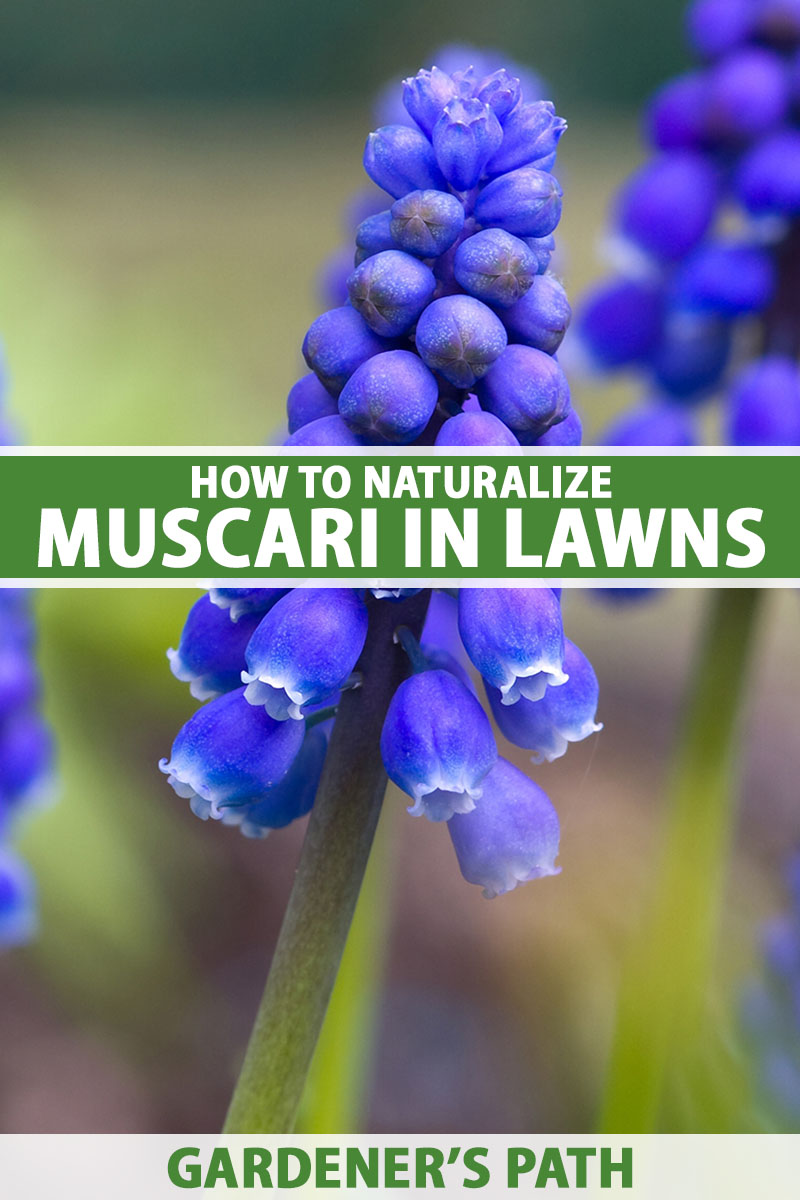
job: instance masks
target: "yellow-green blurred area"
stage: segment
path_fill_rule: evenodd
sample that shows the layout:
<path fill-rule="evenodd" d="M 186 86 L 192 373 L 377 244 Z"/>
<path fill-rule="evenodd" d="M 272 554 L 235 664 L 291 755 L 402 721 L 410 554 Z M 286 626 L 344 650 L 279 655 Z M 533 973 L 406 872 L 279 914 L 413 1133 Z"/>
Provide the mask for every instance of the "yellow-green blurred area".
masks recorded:
<path fill-rule="evenodd" d="M 122 107 L 8 101 L 0 128 L 0 323 L 12 377 L 11 405 L 27 440 L 40 444 L 259 444 L 280 424 L 286 392 L 299 373 L 301 336 L 321 305 L 316 295 L 318 266 L 347 233 L 341 217 L 355 187 L 376 67 L 369 63 L 369 88 L 356 79 L 297 111 L 267 100 Z M 22 842 L 42 889 L 41 933 L 35 945 L 0 962 L 0 1127 L 7 1131 L 212 1131 L 220 1126 L 285 906 L 302 834 L 301 824 L 258 843 L 196 820 L 168 788 L 156 764 L 195 705 L 168 671 L 165 649 L 175 644 L 192 595 L 184 590 L 45 590 L 38 598 L 46 705 L 59 741 L 58 804 L 30 817 Z M 664 784 L 706 595 L 676 591 L 628 605 L 574 592 L 565 599 L 568 632 L 592 658 L 600 679 L 603 732 L 534 774 L 557 805 L 562 823 L 562 873 L 489 903 L 460 877 L 445 828 L 406 816 L 401 796 L 390 792 L 384 822 L 393 899 L 375 1055 L 368 1066 L 367 1129 L 391 1131 L 580 1131 L 596 1119 L 623 953 L 642 913 L 657 859 Z M 783 904 L 781 869 L 798 836 L 797 596 L 775 591 L 764 604 L 742 738 L 742 798 L 710 1001 L 719 1016 L 703 1062 L 667 1110 L 665 1128 L 748 1128 L 753 1116 L 745 1094 L 746 1048 L 736 1022 L 741 988 L 758 966 L 759 924 Z M 560 165 L 566 192 L 560 268 L 572 297 L 602 269 L 595 252 L 609 195 L 640 154 L 633 118 L 598 112 L 577 90 Z M 591 434 L 629 392 L 575 383 L 575 398 Z M 641 27 L 627 50 L 642 81 L 651 45 Z M 507 37 L 517 59 L 535 58 L 535 46 Z"/>

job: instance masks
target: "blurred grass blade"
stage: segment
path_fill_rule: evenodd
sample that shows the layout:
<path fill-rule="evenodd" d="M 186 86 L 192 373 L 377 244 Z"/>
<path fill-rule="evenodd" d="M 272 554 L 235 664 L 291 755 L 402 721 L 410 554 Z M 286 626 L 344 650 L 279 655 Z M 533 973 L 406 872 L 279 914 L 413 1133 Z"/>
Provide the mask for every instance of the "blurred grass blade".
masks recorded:
<path fill-rule="evenodd" d="M 683 730 L 669 791 L 663 857 L 655 883 L 651 907 L 636 935 L 623 975 L 600 1127 L 606 1133 L 656 1132 L 666 1091 L 698 1044 L 709 983 L 733 823 L 738 719 L 747 679 L 749 653 L 755 628 L 760 593 L 752 589 L 717 589 L 709 596 L 709 619 L 697 651 L 692 690 L 683 714 Z"/>

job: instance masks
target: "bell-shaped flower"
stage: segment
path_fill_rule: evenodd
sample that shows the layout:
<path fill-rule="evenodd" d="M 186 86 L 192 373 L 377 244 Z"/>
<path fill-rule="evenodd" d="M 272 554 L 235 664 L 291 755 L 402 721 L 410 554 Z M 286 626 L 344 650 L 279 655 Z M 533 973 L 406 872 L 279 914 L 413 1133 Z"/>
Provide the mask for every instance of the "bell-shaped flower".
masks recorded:
<path fill-rule="evenodd" d="M 468 881 L 482 887 L 487 898 L 503 895 L 522 883 L 560 873 L 555 863 L 559 847 L 559 823 L 557 814 L 545 792 L 521 771 L 503 758 L 499 758 L 484 780 L 482 797 L 472 812 L 454 815 L 447 825 L 463 876 Z"/>
<path fill-rule="evenodd" d="M 556 114 L 553 104 L 548 101 L 537 101 L 520 105 L 504 123 L 502 143 L 488 163 L 487 172 L 492 175 L 500 175 L 524 166 L 534 166 L 541 170 L 550 171 L 554 164 L 559 140 L 567 128 L 566 122 Z"/>
<path fill-rule="evenodd" d="M 189 612 L 177 649 L 168 649 L 167 654 L 173 675 L 178 679 L 190 684 L 190 692 L 197 700 L 206 700 L 241 686 L 241 673 L 245 666 L 245 651 L 252 635 L 264 615 L 259 612 L 248 612 L 235 623 L 227 610 L 217 606 L 207 594 L 200 598 Z"/>
<path fill-rule="evenodd" d="M 279 721 L 303 719 L 303 706 L 317 704 L 340 689 L 347 681 L 361 653 L 366 637 L 368 620 L 366 607 L 359 592 L 346 588 L 299 588 L 293 590 L 273 607 L 254 632 L 246 652 L 247 670 L 242 672 L 242 681 L 247 685 L 245 695 L 250 704 L 264 706 L 271 717 Z"/>
<path fill-rule="evenodd" d="M 523 697 L 532 700 L 540 699 L 548 687 L 566 684 L 567 676 L 563 668 L 565 645 L 560 605 L 551 588 L 461 588 L 459 594 L 459 627 L 463 643 L 472 662 L 486 681 L 501 692 L 502 704 L 511 705 Z"/>
<path fill-rule="evenodd" d="M 582 741 L 603 727 L 595 721 L 599 691 L 597 678 L 589 661 L 575 644 L 565 638 L 564 670 L 568 676 L 567 682 L 557 687 L 548 687 L 540 699 L 533 701 L 522 698 L 513 705 L 504 705 L 499 690 L 486 688 L 493 714 L 502 733 L 515 745 L 533 751 L 533 762 L 553 761 L 566 753 L 569 743 Z"/>
<path fill-rule="evenodd" d="M 391 701 L 381 735 L 381 753 L 389 778 L 415 801 L 408 811 L 415 816 L 424 815 L 434 821 L 448 820 L 455 812 L 470 812 L 482 794 L 481 782 L 496 760 L 497 751 L 488 718 L 476 698 L 450 670 L 432 669 L 412 676 L 401 684 Z"/>
<path fill-rule="evenodd" d="M 445 108 L 432 131 L 432 141 L 437 162 L 448 182 L 459 192 L 471 190 L 478 182 L 488 161 L 499 148 L 503 140 L 503 129 L 494 111 L 490 106 L 475 98 L 453 100 Z"/>
<path fill-rule="evenodd" d="M 225 807 L 220 814 L 224 824 L 238 827 L 242 835 L 248 838 L 264 838 L 274 829 L 282 828 L 308 813 L 313 805 L 325 761 L 328 739 L 324 725 L 318 725 L 307 732 L 297 756 L 283 779 L 265 792 L 260 800 L 246 805 Z M 210 812 L 201 815 L 212 816 Z"/>
<path fill-rule="evenodd" d="M 460 95 L 459 83 L 444 71 L 435 66 L 430 70 L 421 70 L 416 75 L 403 81 L 403 103 L 408 113 L 427 137 L 431 135 L 434 127 L 448 103 Z"/>
<path fill-rule="evenodd" d="M 248 704 L 241 688 L 225 694 L 200 708 L 181 729 L 173 745 L 171 757 L 160 761 L 159 767 L 177 794 L 190 801 L 192 809 L 198 816 L 218 818 L 227 807 L 240 807 L 258 802 L 283 779 L 300 751 L 304 734 L 304 723 L 292 721 L 276 721 L 262 708 Z"/>

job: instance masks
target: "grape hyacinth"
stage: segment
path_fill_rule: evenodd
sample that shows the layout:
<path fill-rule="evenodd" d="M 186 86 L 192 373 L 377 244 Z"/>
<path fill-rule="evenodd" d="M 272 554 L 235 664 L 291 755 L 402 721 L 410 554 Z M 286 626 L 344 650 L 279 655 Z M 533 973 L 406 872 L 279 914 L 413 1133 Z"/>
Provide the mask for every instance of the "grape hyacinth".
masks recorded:
<path fill-rule="evenodd" d="M 644 133 L 653 154 L 622 187 L 614 205 L 608 247 L 614 274 L 585 295 L 576 324 L 584 358 L 599 372 L 630 371 L 640 383 L 642 400 L 597 438 L 607 445 L 689 445 L 703 440 L 702 402 L 716 398 L 714 441 L 740 446 L 800 445 L 800 324 L 796 317 L 796 295 L 800 280 L 800 6 L 767 0 L 694 0 L 687 13 L 687 38 L 698 61 L 691 70 L 661 87 L 648 105 Z"/>
<path fill-rule="evenodd" d="M 19 823 L 45 794 L 52 754 L 50 735 L 39 710 L 40 683 L 34 655 L 34 625 L 28 592 L 22 589 L 0 588 L 0 950 L 26 942 L 35 934 L 37 920 L 35 883 L 28 868 L 12 848 L 12 840 Z M 13 437 L 0 414 L 0 445 L 12 445 Z"/>
<path fill-rule="evenodd" d="M 588 661 L 564 635 L 560 594 L 549 588 L 463 588 L 457 593 L 378 585 L 370 589 L 217 587 L 195 604 L 170 660 L 173 672 L 205 703 L 186 723 L 161 769 L 199 817 L 237 825 L 246 836 L 262 835 L 309 812 L 321 776 L 323 793 L 330 772 L 360 769 L 351 743 L 378 722 L 360 757 L 379 755 L 386 775 L 409 796 L 411 814 L 448 824 L 462 873 L 491 897 L 557 871 L 558 817 L 545 792 L 499 755 L 488 713 L 496 710 L 500 730 L 539 761 L 550 761 L 596 730 L 597 683 Z M 404 116 L 368 135 L 364 168 L 384 194 L 383 208 L 360 223 L 347 279 L 347 297 L 313 321 L 302 346 L 309 373 L 293 386 L 288 399 L 290 446 L 496 446 L 579 444 L 580 428 L 556 354 L 571 316 L 564 290 L 548 269 L 561 209 L 562 189 L 551 172 L 565 124 L 548 101 L 529 97 L 520 77 L 501 67 L 486 71 L 465 61 L 456 69 L 425 69 L 403 83 Z M 368 706 L 351 720 L 360 695 Z"/>

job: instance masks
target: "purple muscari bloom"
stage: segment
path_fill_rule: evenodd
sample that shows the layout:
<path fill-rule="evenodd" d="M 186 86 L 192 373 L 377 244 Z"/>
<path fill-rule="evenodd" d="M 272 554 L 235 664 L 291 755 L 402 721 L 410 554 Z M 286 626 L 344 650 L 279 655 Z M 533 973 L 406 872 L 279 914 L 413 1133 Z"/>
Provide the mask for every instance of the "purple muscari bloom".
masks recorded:
<path fill-rule="evenodd" d="M 324 313 L 313 322 L 306 335 L 303 344 L 303 355 L 308 365 L 328 390 L 334 395 L 338 395 L 347 380 L 362 362 L 385 349 L 385 345 L 368 326 L 359 313 L 349 306 L 343 306 Z"/>
<path fill-rule="evenodd" d="M 521 81 L 506 69 L 502 68 L 487 75 L 477 86 L 475 92 L 476 97 L 491 108 L 498 119 L 504 126 L 504 136 L 507 136 L 507 119 L 519 105 L 522 95 Z"/>
<path fill-rule="evenodd" d="M 603 728 L 596 721 L 599 687 L 595 673 L 587 658 L 574 643 L 565 638 L 564 669 L 568 677 L 567 682 L 557 687 L 548 687 L 541 699 L 534 701 L 523 699 L 512 705 L 503 705 L 500 691 L 488 687 L 487 692 L 494 717 L 502 733 L 515 745 L 533 751 L 533 762 L 551 762 L 565 754 L 570 743 L 581 741 Z"/>
<path fill-rule="evenodd" d="M 554 164 L 558 144 L 567 127 L 566 122 L 556 114 L 553 104 L 548 101 L 538 101 L 521 105 L 504 123 L 502 143 L 487 165 L 487 173 L 493 176 L 500 175 L 524 166 L 534 166 L 541 170 L 550 171 Z"/>
<path fill-rule="evenodd" d="M 618 199 L 616 220 L 621 233 L 655 258 L 670 261 L 678 260 L 697 244 L 709 228 L 717 207 L 720 193 L 718 174 L 713 164 L 702 155 L 686 152 L 675 152 L 662 155 L 641 167 L 628 182 Z"/>
<path fill-rule="evenodd" d="M 445 190 L 445 180 L 438 166 L 431 143 L 423 133 L 410 127 L 401 125 L 388 125 L 368 135 L 364 153 L 364 168 L 374 182 L 393 197 L 398 198 L 415 189 L 430 189 Z"/>
<path fill-rule="evenodd" d="M 570 406 L 568 413 L 562 421 L 551 427 L 532 444 L 538 446 L 579 446 L 582 441 L 582 423 L 577 412 Z"/>
<path fill-rule="evenodd" d="M 177 649 L 168 649 L 167 654 L 173 675 L 178 679 L 190 684 L 190 692 L 197 700 L 205 700 L 240 687 L 246 647 L 262 616 L 259 612 L 248 613 L 234 624 L 228 612 L 214 604 L 208 595 L 200 598 L 189 612 Z"/>
<path fill-rule="evenodd" d="M 430 137 L 437 122 L 448 104 L 459 96 L 461 90 L 457 82 L 447 73 L 435 65 L 431 70 L 421 70 L 414 76 L 403 81 L 403 103 L 408 113 L 426 136 Z"/>
<path fill-rule="evenodd" d="M 746 40 L 753 28 L 756 10 L 753 0 L 694 0 L 687 13 L 687 31 L 691 43 L 699 54 L 711 58 L 727 53 Z"/>
<path fill-rule="evenodd" d="M 390 703 L 381 737 L 381 753 L 389 778 L 415 801 L 409 812 L 414 816 L 423 815 L 434 821 L 449 820 L 454 813 L 471 811 L 482 794 L 481 781 L 497 760 L 497 750 L 488 719 L 477 700 L 462 682 L 447 670 L 435 669 L 414 675 L 400 685 Z"/>
<path fill-rule="evenodd" d="M 769 355 L 746 366 L 732 383 L 727 401 L 726 421 L 729 440 L 732 444 L 742 446 L 756 446 L 777 445 L 800 446 L 800 369 L 793 359 L 778 355 Z"/>
<path fill-rule="evenodd" d="M 437 436 L 435 444 L 439 447 L 464 446 L 516 446 L 520 444 L 513 432 L 498 418 L 487 412 L 463 412 L 447 420 L 443 425 Z"/>
<path fill-rule="evenodd" d="M 418 322 L 415 335 L 417 351 L 429 368 L 439 372 L 446 380 L 460 388 L 470 388 L 487 371 L 506 347 L 507 337 L 502 322 L 486 305 L 471 296 L 455 295 L 434 300 L 423 312 Z"/>
<path fill-rule="evenodd" d="M 524 343 L 551 355 L 557 351 L 571 322 L 572 311 L 564 289 L 554 275 L 536 275 L 529 290 L 512 306 L 501 314 L 511 343 Z"/>
<path fill-rule="evenodd" d="M 20 637 L 16 621 L 3 619 L 0 623 L 0 722 L 16 710 L 32 703 L 38 693 L 38 674 L 31 655 L 27 637 Z"/>
<path fill-rule="evenodd" d="M 503 129 L 494 111 L 490 106 L 475 98 L 453 100 L 447 104 L 432 131 L 432 143 L 438 164 L 448 182 L 458 191 L 467 191 L 477 184 L 488 162 L 503 141 Z"/>
<path fill-rule="evenodd" d="M 210 588 L 209 597 L 211 602 L 220 608 L 228 611 L 231 621 L 236 622 L 245 614 L 254 613 L 264 613 L 276 603 L 289 589 L 253 587 L 216 587 Z"/>
<path fill-rule="evenodd" d="M 523 434 L 539 437 L 565 417 L 569 407 L 570 395 L 566 377 L 555 359 L 542 351 L 526 346 L 514 344 L 507 347 L 485 377 L 477 385 L 477 392 L 482 408 L 496 416 L 518 435 Z"/>
<path fill-rule="evenodd" d="M 285 776 L 295 759 L 303 742 L 304 727 L 302 722 L 274 720 L 264 709 L 248 704 L 242 688 L 225 694 L 200 708 L 181 729 L 174 743 L 170 759 L 161 759 L 159 767 L 177 794 L 191 802 L 192 812 L 201 817 L 220 818 L 225 809 L 256 803 Z"/>
<path fill-rule="evenodd" d="M 745 140 L 764 134 L 781 121 L 787 110 L 789 99 L 788 79 L 785 64 L 777 54 L 764 48 L 749 46 L 736 51 L 713 66 L 708 77 L 705 118 L 706 127 L 712 136 L 724 139 Z"/>
<path fill-rule="evenodd" d="M 553 254 L 555 250 L 555 240 L 552 234 L 539 238 L 525 238 L 526 243 L 536 258 L 537 267 L 536 268 L 537 274 L 543 274 L 547 271 Z"/>
<path fill-rule="evenodd" d="M 29 870 L 21 860 L 4 847 L 0 846 L 0 949 L 20 945 L 30 940 L 36 932 L 36 896 L 34 882 Z"/>
<path fill-rule="evenodd" d="M 35 793 L 42 787 L 43 780 L 50 768 L 52 759 L 52 741 L 49 731 L 36 710 L 27 707 L 7 718 L 0 727 L 0 806 L 15 806 Z"/>
<path fill-rule="evenodd" d="M 405 350 L 391 350 L 367 360 L 351 377 L 339 396 L 339 411 L 351 427 L 361 433 L 379 436 L 392 443 L 408 444 L 420 436 L 431 418 L 438 400 L 438 385 L 434 376 L 417 355 Z"/>
<path fill-rule="evenodd" d="M 553 232 L 560 219 L 563 192 L 557 180 L 550 173 L 531 167 L 523 167 L 496 178 L 481 189 L 475 202 L 474 214 L 479 223 L 488 227 L 500 227 L 517 236 L 541 238 Z"/>
<path fill-rule="evenodd" d="M 771 253 L 760 246 L 709 241 L 690 254 L 680 266 L 671 287 L 671 300 L 679 306 L 718 313 L 725 316 L 734 317 L 761 310 L 770 302 L 774 290 L 776 271 Z"/>
<path fill-rule="evenodd" d="M 800 131 L 788 128 L 772 134 L 754 144 L 739 162 L 734 179 L 734 191 L 745 208 L 755 215 L 795 216 L 800 212 Z"/>
<path fill-rule="evenodd" d="M 459 595 L 459 627 L 463 643 L 471 660 L 488 684 L 502 692 L 502 704 L 513 704 L 523 697 L 532 700 L 540 700 L 548 686 L 563 685 L 568 680 L 563 668 L 565 645 L 560 605 L 551 588 L 461 588 Z"/>
<path fill-rule="evenodd" d="M 288 429 L 290 434 L 317 419 L 333 415 L 338 411 L 335 397 L 324 387 L 315 374 L 311 372 L 295 383 L 289 393 L 287 401 Z M 348 272 L 348 277 L 352 270 L 352 265 Z"/>
<path fill-rule="evenodd" d="M 353 431 L 341 415 L 336 414 L 331 416 L 319 418 L 302 427 L 285 440 L 284 446 L 357 446 L 365 444 L 365 440 Z"/>
<path fill-rule="evenodd" d="M 663 309 L 662 289 L 648 282 L 618 278 L 597 284 L 586 296 L 579 313 L 578 334 L 594 365 L 603 369 L 613 369 L 641 361 L 654 352 L 660 338 Z"/>
<path fill-rule="evenodd" d="M 559 847 L 559 820 L 545 791 L 504 758 L 499 758 L 483 782 L 483 795 L 473 811 L 452 816 L 448 826 L 462 874 L 467 881 L 482 887 L 488 899 L 512 891 L 518 884 L 560 873 L 555 863 Z"/>
<path fill-rule="evenodd" d="M 398 250 L 386 250 L 371 256 L 358 266 L 348 280 L 348 290 L 351 304 L 375 333 L 385 337 L 394 337 L 409 331 L 431 298 L 436 286 L 436 280 L 430 268 L 413 256 Z"/>
<path fill-rule="evenodd" d="M 664 391 L 680 399 L 697 396 L 714 387 L 720 380 L 729 360 L 731 345 L 731 328 L 729 323 L 712 315 L 707 316 L 678 310 L 667 315 L 662 332 L 662 339 L 651 360 L 651 365 L 656 383 Z"/>
<path fill-rule="evenodd" d="M 247 684 L 246 699 L 251 705 L 264 705 L 270 716 L 277 720 L 302 719 L 303 707 L 324 701 L 346 683 L 361 653 L 367 633 L 367 610 L 359 592 L 345 588 L 297 588 L 288 593 L 264 617 L 252 637 L 246 652 L 247 670 L 242 672 L 242 681 Z"/>
<path fill-rule="evenodd" d="M 459 245 L 454 256 L 454 276 L 463 289 L 484 302 L 504 308 L 514 305 L 530 288 L 537 276 L 537 259 L 525 242 L 500 229 L 487 229 L 474 234 Z"/>
<path fill-rule="evenodd" d="M 663 150 L 701 149 L 706 136 L 706 125 L 705 121 L 708 86 L 708 78 L 706 72 L 691 72 L 670 81 L 657 92 L 649 104 L 646 115 L 646 126 L 650 139 L 655 146 Z"/>
<path fill-rule="evenodd" d="M 598 444 L 616 446 L 691 446 L 697 442 L 694 419 L 691 413 L 679 405 L 656 401 L 647 403 L 627 411 L 611 423 L 604 433 L 598 437 Z"/>
<path fill-rule="evenodd" d="M 245 805 L 225 807 L 219 814 L 225 824 L 237 826 L 242 835 L 249 838 L 262 838 L 275 829 L 282 828 L 308 813 L 312 808 L 325 760 L 328 741 L 324 725 L 318 725 L 307 732 L 297 756 L 282 779 L 263 793 L 261 798 Z M 208 812 L 196 811 L 202 817 L 213 816 L 209 805 Z"/>
<path fill-rule="evenodd" d="M 464 208 L 458 198 L 449 193 L 432 190 L 417 190 L 397 199 L 390 209 L 390 234 L 397 246 L 409 253 L 422 257 L 437 257 L 451 247 L 461 233 L 465 218 Z"/>
<path fill-rule="evenodd" d="M 357 228 L 355 237 L 356 243 L 356 264 L 360 264 L 366 259 L 385 250 L 397 249 L 397 244 L 392 235 L 391 226 L 391 212 L 388 208 L 378 213 L 370 215 Z M 353 261 L 351 256 L 347 279 L 349 279 L 353 269 Z M 350 296 L 345 285 L 346 298 Z"/>

